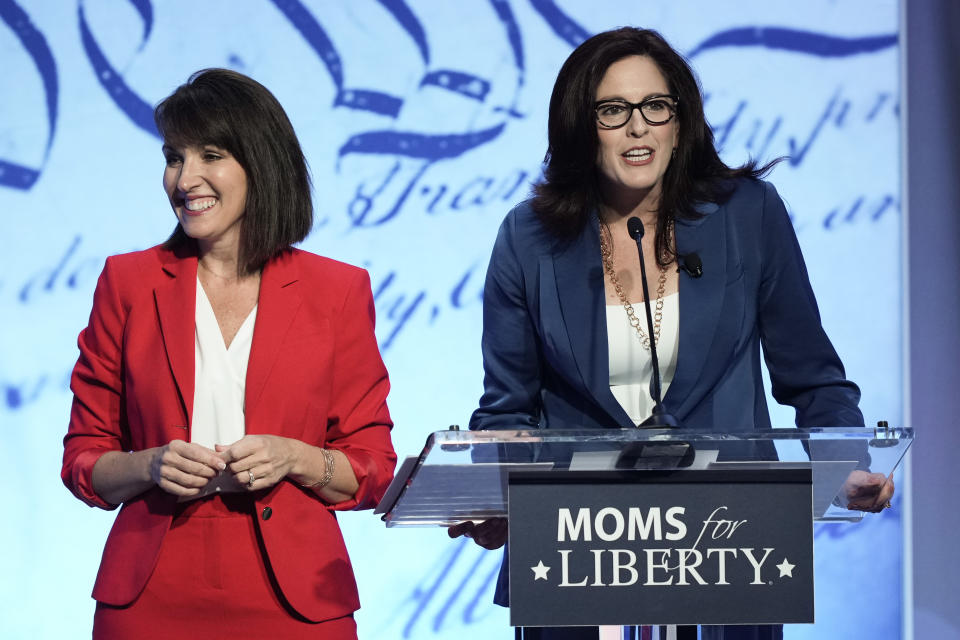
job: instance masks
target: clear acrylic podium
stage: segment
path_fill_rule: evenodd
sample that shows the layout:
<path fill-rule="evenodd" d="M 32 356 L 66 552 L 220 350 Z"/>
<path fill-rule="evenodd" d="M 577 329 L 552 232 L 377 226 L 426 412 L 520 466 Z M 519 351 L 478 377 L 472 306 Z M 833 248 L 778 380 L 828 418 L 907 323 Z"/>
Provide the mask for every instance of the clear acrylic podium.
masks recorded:
<path fill-rule="evenodd" d="M 844 482 L 854 469 L 889 475 L 900 462 L 913 439 L 913 429 L 880 427 L 874 428 L 788 428 L 753 431 L 698 432 L 681 429 L 598 429 L 578 430 L 504 429 L 484 431 L 441 430 L 430 435 L 419 457 L 406 458 L 377 510 L 388 527 L 407 526 L 447 526 L 468 520 L 478 521 L 507 515 L 507 482 L 510 471 L 589 470 L 602 471 L 620 468 L 657 469 L 812 468 L 814 498 L 812 516 L 815 521 L 858 521 L 864 513 L 846 509 L 847 500 L 841 494 Z"/>
<path fill-rule="evenodd" d="M 377 510 L 387 527 L 442 526 L 508 516 L 508 481 L 512 472 L 592 471 L 617 473 L 626 469 L 674 470 L 809 469 L 812 482 L 812 521 L 860 521 L 864 512 L 848 510 L 845 483 L 855 470 L 890 475 L 902 459 L 914 438 L 912 429 L 890 428 L 882 423 L 876 428 L 775 429 L 756 431 L 697 432 L 681 429 L 598 429 L 578 430 L 504 429 L 472 432 L 454 429 L 432 433 L 419 456 L 406 458 Z M 600 622 L 600 639 L 636 638 L 636 627 Z M 655 638 L 695 637 L 696 627 L 654 627 Z"/>

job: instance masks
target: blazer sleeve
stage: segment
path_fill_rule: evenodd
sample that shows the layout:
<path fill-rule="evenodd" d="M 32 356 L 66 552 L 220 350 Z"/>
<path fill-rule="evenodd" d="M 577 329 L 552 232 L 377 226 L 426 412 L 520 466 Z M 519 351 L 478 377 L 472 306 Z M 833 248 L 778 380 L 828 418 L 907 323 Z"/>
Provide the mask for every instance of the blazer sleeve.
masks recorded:
<path fill-rule="evenodd" d="M 792 224 L 781 199 L 772 185 L 762 182 L 764 187 L 761 225 L 762 265 L 758 304 L 759 327 L 765 360 L 770 374 L 773 395 L 777 402 L 795 407 L 797 427 L 854 427 L 863 425 L 863 417 L 858 407 L 860 392 L 858 386 L 846 379 L 842 363 L 824 330 L 799 245 Z"/>
<path fill-rule="evenodd" d="M 364 509 L 375 507 L 392 479 L 397 458 L 389 435 L 393 424 L 389 415 L 386 400 L 390 385 L 386 369 L 382 360 L 374 331 L 375 310 L 368 273 L 361 270 L 349 287 L 342 307 L 335 316 L 336 330 L 331 407 L 328 417 L 326 447 L 338 450 L 348 458 L 360 487 L 353 499 L 330 505 L 333 510 Z"/>
<path fill-rule="evenodd" d="M 122 392 L 122 338 L 127 312 L 122 303 L 119 291 L 115 260 L 108 258 L 97 284 L 88 325 L 79 335 L 78 344 L 80 355 L 72 373 L 70 385 L 74 395 L 68 431 L 64 439 L 64 449 L 61 479 L 74 495 L 91 506 L 113 509 L 117 506 L 108 503 L 94 492 L 92 478 L 93 467 L 103 453 L 129 449 L 129 443 L 125 437 Z"/>
<path fill-rule="evenodd" d="M 483 294 L 482 354 L 484 371 L 484 392 L 470 422 L 470 429 L 477 430 L 503 428 L 535 428 L 539 426 L 541 413 L 541 385 L 542 367 L 541 350 L 528 302 L 534 283 L 528 281 L 529 274 L 524 273 L 517 244 L 517 208 L 501 224 L 488 267 Z M 532 248 L 526 247 L 528 255 Z"/>

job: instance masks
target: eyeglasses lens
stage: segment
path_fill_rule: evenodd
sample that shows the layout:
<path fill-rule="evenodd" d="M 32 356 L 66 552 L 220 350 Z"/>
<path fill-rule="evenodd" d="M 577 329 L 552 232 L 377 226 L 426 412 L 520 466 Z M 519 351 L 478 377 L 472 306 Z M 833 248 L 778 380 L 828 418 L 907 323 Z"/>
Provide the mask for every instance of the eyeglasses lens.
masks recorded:
<path fill-rule="evenodd" d="M 618 101 L 610 101 L 602 103 L 596 107 L 597 118 L 604 127 L 612 128 L 621 127 L 629 121 L 635 108 L 639 108 L 643 118 L 648 124 L 655 125 L 668 123 L 675 113 L 675 106 L 671 100 L 658 98 L 649 100 L 636 104 Z"/>

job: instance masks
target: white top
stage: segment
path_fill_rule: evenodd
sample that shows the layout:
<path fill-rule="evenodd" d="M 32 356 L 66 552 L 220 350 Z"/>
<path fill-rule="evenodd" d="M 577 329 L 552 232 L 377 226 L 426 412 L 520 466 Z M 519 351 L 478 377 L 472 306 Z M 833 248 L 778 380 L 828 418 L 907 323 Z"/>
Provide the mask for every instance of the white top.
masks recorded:
<path fill-rule="evenodd" d="M 245 418 L 244 405 L 246 376 L 257 309 L 255 305 L 227 349 L 213 309 L 198 278 L 196 292 L 195 331 L 195 387 L 192 419 L 191 442 L 213 449 L 215 444 L 229 445 L 245 436 Z M 222 490 L 220 485 L 229 475 L 220 475 L 208 485 L 203 494 Z M 228 490 L 224 484 L 223 490 Z"/>
<path fill-rule="evenodd" d="M 650 391 L 650 384 L 652 376 L 652 361 L 650 351 L 644 348 L 635 330 L 631 325 L 623 305 L 606 305 L 610 389 L 615 397 L 636 425 L 651 415 L 654 403 Z M 678 352 L 679 318 L 679 292 L 663 297 L 660 339 L 656 344 L 662 381 L 662 396 L 666 394 L 675 372 Z M 642 303 L 633 303 L 634 309 L 646 334 L 645 312 Z"/>

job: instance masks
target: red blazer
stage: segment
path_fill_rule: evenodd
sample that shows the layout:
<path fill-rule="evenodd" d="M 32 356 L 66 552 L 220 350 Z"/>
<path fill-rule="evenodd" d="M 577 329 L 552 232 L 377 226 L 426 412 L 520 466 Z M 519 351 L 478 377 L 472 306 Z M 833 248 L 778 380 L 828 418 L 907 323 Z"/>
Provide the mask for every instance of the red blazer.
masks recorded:
<path fill-rule="evenodd" d="M 325 504 L 316 494 L 286 479 L 271 489 L 255 494 L 257 520 L 273 572 L 287 602 L 306 619 L 318 621 L 346 615 L 360 608 L 356 585 L 341 533 L 332 510 L 373 508 L 391 480 L 396 458 L 390 439 L 391 422 L 386 404 L 389 383 L 374 334 L 374 309 L 368 276 L 364 270 L 294 249 L 269 262 L 263 270 L 256 321 L 247 374 L 245 404 L 246 432 L 282 435 L 344 452 L 360 484 L 354 500 L 333 505 Z M 97 285 L 89 325 L 79 336 L 80 355 L 70 383 L 74 394 L 69 430 L 64 441 L 62 480 L 75 495 L 94 507 L 113 508 L 92 490 L 92 467 L 104 452 L 139 450 L 181 439 L 189 441 L 194 387 L 194 346 L 197 257 L 190 249 L 153 249 L 108 258 Z M 107 540 L 92 597 L 110 605 L 127 605 L 139 595 L 152 572 L 176 506 L 175 497 L 155 487 L 123 504 Z"/>

